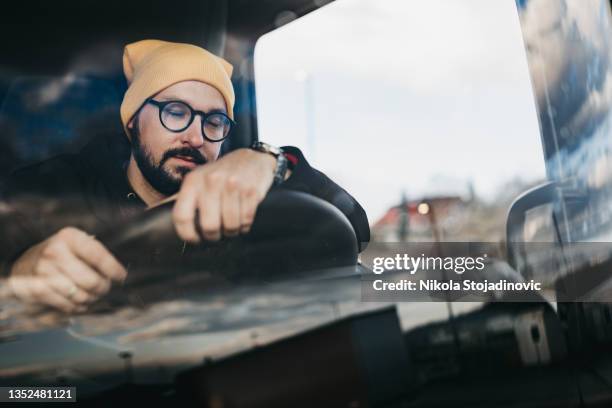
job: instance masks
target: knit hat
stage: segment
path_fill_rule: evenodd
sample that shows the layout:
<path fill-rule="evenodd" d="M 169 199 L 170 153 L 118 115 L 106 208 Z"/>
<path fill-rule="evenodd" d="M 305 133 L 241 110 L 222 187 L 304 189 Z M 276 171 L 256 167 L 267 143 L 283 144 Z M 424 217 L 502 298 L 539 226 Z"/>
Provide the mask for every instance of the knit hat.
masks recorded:
<path fill-rule="evenodd" d="M 191 44 L 177 43 L 155 40 L 143 40 L 129 44 L 125 47 L 123 57 L 123 68 L 128 84 L 128 88 L 124 96 L 120 109 L 121 119 L 128 138 L 127 124 L 149 97 L 178 82 L 189 80 L 197 80 L 215 87 L 222 95 L 225 100 L 228 116 L 233 119 L 233 109 L 235 98 L 233 87 L 230 79 L 233 69 L 232 65 L 202 48 Z"/>

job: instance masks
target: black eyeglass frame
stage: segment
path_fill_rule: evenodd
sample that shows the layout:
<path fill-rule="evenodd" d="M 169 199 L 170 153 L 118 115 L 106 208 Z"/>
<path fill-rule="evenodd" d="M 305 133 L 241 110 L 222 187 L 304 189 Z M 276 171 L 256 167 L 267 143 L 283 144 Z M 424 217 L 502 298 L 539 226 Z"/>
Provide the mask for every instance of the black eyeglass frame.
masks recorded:
<path fill-rule="evenodd" d="M 236 122 L 223 112 L 216 111 L 211 113 L 207 113 L 203 111 L 196 110 L 187 103 L 183 101 L 179 100 L 157 101 L 152 98 L 145 100 L 145 104 L 150 104 L 156 106 L 158 109 L 158 114 L 160 122 L 166 129 L 174 133 L 179 133 L 185 131 L 193 122 L 196 116 L 201 116 L 202 119 L 201 124 L 201 128 L 202 136 L 208 141 L 215 143 L 224 141 L 230 135 L 231 131 L 236 124 Z M 162 118 L 163 111 L 166 106 L 173 103 L 179 103 L 185 106 L 190 110 L 191 115 L 187 124 L 182 128 L 178 130 L 171 129 L 167 127 Z M 226 135 L 220 139 L 212 139 L 207 136 L 204 130 L 206 119 L 213 115 L 221 115 L 228 119 L 229 129 Z"/>

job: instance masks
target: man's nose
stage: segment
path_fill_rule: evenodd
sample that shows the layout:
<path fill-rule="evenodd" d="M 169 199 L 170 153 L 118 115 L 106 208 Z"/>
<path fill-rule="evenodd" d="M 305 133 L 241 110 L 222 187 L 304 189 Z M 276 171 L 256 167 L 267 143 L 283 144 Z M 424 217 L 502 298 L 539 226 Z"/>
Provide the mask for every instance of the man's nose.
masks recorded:
<path fill-rule="evenodd" d="M 196 116 L 193 121 L 188 128 L 181 132 L 181 142 L 186 143 L 195 148 L 201 147 L 204 143 L 204 138 L 202 134 L 202 124 L 200 116 Z"/>

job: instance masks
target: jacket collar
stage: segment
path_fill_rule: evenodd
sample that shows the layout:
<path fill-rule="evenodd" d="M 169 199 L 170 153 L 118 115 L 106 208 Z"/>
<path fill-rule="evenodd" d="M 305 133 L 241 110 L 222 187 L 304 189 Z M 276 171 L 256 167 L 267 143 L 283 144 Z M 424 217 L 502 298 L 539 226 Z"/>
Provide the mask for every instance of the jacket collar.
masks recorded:
<path fill-rule="evenodd" d="M 100 188 L 104 189 L 106 194 L 111 204 L 117 204 L 122 215 L 130 215 L 136 211 L 139 212 L 145 209 L 146 205 L 142 199 L 134 192 L 129 183 L 127 177 L 127 166 L 130 157 L 131 147 L 124 134 L 113 133 L 111 134 L 98 136 L 89 142 L 80 152 L 80 157 L 96 176 Z"/>

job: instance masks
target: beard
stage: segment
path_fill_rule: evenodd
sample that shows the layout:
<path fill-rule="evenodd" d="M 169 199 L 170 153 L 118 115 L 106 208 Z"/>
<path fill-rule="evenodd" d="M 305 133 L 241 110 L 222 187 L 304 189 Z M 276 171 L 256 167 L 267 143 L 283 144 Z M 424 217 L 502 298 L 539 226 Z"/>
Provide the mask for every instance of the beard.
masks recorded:
<path fill-rule="evenodd" d="M 178 192 L 184 177 L 192 168 L 180 166 L 176 168 L 178 175 L 172 173 L 170 169 L 164 168 L 164 164 L 171 158 L 177 156 L 189 157 L 195 163 L 199 165 L 205 164 L 207 160 L 198 150 L 188 147 L 177 148 L 166 151 L 159 162 L 157 164 L 150 152 L 145 146 L 141 144 L 138 132 L 132 133 L 132 153 L 138 167 L 145 178 L 153 188 L 165 196 L 169 196 Z"/>

